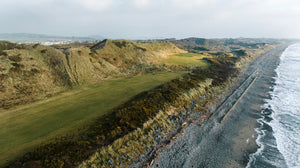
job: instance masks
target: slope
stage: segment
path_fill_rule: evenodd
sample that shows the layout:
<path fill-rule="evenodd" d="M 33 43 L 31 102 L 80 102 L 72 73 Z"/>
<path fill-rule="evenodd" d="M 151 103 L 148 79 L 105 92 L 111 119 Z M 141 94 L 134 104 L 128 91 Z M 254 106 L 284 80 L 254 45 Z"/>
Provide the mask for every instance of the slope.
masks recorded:
<path fill-rule="evenodd" d="M 133 75 L 161 71 L 165 71 L 169 68 L 161 65 L 156 66 L 165 55 L 182 53 L 186 52 L 180 49 L 170 43 L 164 42 L 154 42 L 150 44 L 141 44 L 123 40 L 105 40 L 90 48 L 85 45 L 74 47 L 70 45 L 57 46 L 29 45 L 19 45 L 1 41 L 0 54 L 0 108 L 7 109 L 16 105 L 24 104 L 49 97 L 56 94 L 78 86 L 94 84 L 104 80 Z M 101 43 L 101 48 L 94 48 Z"/>
<path fill-rule="evenodd" d="M 66 92 L 46 100 L 14 108 L 10 110 L 0 110 L 0 123 L 1 127 L 0 134 L 0 166 L 14 159 L 42 143 L 54 138 L 73 133 L 76 134 L 78 129 L 88 125 L 90 123 L 96 118 L 111 111 L 114 108 L 120 105 L 139 93 L 151 89 L 177 77 L 181 76 L 184 72 L 182 73 L 162 73 L 154 75 L 148 75 L 122 78 L 103 82 L 103 83 L 92 86 Z"/>

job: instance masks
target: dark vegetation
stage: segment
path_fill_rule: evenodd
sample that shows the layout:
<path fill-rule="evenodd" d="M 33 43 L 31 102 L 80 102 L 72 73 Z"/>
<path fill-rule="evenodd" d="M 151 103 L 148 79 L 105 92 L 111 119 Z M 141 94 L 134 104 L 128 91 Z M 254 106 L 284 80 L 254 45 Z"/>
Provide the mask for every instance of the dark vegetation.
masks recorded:
<path fill-rule="evenodd" d="M 17 63 L 12 63 L 10 64 L 14 66 L 10 69 L 10 72 L 14 73 L 12 72 L 18 73 L 22 72 L 22 70 L 24 67 L 24 65 Z"/>
<path fill-rule="evenodd" d="M 247 55 L 247 51 L 245 50 L 234 50 L 232 53 L 236 56 L 246 56 Z"/>
<path fill-rule="evenodd" d="M 190 89 L 197 87 L 199 83 L 209 78 L 213 79 L 213 85 L 215 86 L 222 85 L 227 78 L 238 73 L 237 69 L 233 67 L 237 59 L 233 57 L 216 57 L 206 59 L 211 65 L 209 69 L 196 68 L 190 73 L 180 78 L 175 79 L 149 91 L 143 92 L 139 94 L 123 105 L 113 110 L 113 112 L 98 119 L 83 133 L 77 135 L 59 138 L 55 142 L 44 144 L 37 148 L 32 152 L 28 153 L 22 158 L 11 164 L 11 167 L 74 167 L 85 160 L 99 148 L 112 142 L 139 127 L 145 122 L 156 115 L 159 111 L 164 109 L 166 104 L 170 104 L 174 103 L 179 95 Z"/>
<path fill-rule="evenodd" d="M 22 60 L 20 56 L 20 54 L 18 55 L 8 57 L 9 59 L 10 60 L 16 62 L 20 62 Z"/>

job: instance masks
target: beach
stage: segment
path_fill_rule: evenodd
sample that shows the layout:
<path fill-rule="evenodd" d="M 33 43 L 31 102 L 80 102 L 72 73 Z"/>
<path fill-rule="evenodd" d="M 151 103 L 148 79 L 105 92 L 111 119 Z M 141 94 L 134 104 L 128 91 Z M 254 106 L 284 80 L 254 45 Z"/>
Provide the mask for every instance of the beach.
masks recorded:
<path fill-rule="evenodd" d="M 174 142 L 168 145 L 160 151 L 154 162 L 153 167 L 231 167 L 246 167 L 249 160 L 249 155 L 255 152 L 258 147 L 255 141 L 257 137 L 255 129 L 259 126 L 257 120 L 259 118 L 266 98 L 268 98 L 274 82 L 273 78 L 276 74 L 275 70 L 279 63 L 279 57 L 288 45 L 284 44 L 263 54 L 250 64 L 247 70 L 243 72 L 238 81 L 237 88 L 233 87 L 232 94 L 229 98 L 223 98 L 221 108 L 215 107 L 211 107 L 211 117 L 207 120 L 203 122 L 196 119 L 189 123 L 185 129 L 183 135 L 179 136 Z"/>

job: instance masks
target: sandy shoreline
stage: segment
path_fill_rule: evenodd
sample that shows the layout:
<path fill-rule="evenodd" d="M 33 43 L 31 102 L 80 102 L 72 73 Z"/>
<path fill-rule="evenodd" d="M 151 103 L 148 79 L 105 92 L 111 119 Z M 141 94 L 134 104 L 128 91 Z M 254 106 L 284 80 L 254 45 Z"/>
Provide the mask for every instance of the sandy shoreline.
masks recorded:
<path fill-rule="evenodd" d="M 218 115 L 215 115 L 204 123 L 202 123 L 195 121 L 187 126 L 183 135 L 177 138 L 172 144 L 165 147 L 159 154 L 153 167 L 244 167 L 248 164 L 249 155 L 257 150 L 258 147 L 255 142 L 257 136 L 254 129 L 258 127 L 257 119 L 260 118 L 260 113 L 263 107 L 264 101 L 268 96 L 274 81 L 273 77 L 276 75 L 274 70 L 278 65 L 280 55 L 288 45 L 282 45 L 262 55 L 249 65 L 248 70 L 244 72 L 244 77 L 248 76 L 258 68 L 258 74 L 256 80 L 232 110 L 225 120 L 220 125 L 220 120 L 225 113 L 230 109 L 229 105 L 225 105 L 224 110 L 217 111 Z M 237 98 L 235 96 L 229 104 L 233 104 Z M 250 78 L 248 84 L 252 81 Z"/>

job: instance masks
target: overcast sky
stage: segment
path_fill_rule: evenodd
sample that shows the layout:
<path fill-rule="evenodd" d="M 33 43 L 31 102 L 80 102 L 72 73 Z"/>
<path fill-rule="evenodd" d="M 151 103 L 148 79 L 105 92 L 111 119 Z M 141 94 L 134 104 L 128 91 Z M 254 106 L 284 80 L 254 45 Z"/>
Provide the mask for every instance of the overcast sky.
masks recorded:
<path fill-rule="evenodd" d="M 177 38 L 194 37 L 214 38 L 233 37 L 259 37 L 290 38 L 300 38 L 300 0 L 0 0 L 0 33 L 32 33 L 56 35 L 78 36 L 97 35 L 112 38 L 126 38 L 130 39 L 141 38 L 164 38 L 173 37 Z"/>

